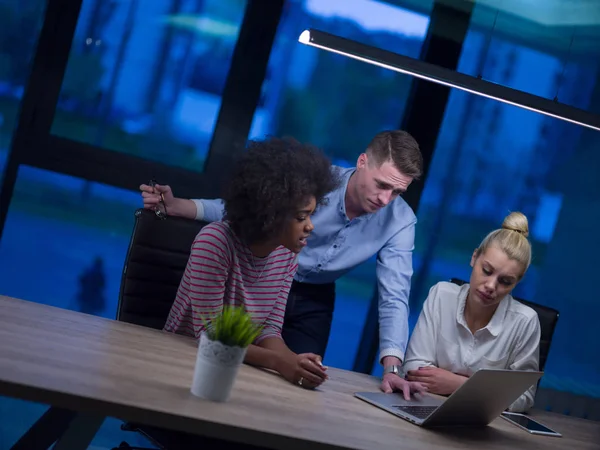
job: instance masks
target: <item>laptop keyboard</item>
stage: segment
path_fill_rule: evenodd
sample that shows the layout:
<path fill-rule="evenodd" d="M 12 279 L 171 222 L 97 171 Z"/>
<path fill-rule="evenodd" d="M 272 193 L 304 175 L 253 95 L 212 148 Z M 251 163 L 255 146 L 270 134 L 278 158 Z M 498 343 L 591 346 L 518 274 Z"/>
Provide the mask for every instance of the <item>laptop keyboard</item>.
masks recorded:
<path fill-rule="evenodd" d="M 437 409 L 437 406 L 425 406 L 408 405 L 404 406 L 393 406 L 398 409 L 414 416 L 421 419 L 425 419 L 426 418 Z"/>

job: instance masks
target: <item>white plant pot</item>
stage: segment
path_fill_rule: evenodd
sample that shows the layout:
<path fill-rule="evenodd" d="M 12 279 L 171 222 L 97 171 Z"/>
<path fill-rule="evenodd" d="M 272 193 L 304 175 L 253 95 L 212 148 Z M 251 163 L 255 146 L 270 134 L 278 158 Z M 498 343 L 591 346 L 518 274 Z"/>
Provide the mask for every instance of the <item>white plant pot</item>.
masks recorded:
<path fill-rule="evenodd" d="M 204 399 L 219 402 L 224 402 L 229 399 L 237 374 L 246 354 L 247 348 L 235 347 L 227 346 L 218 341 L 213 341 L 209 339 L 206 333 L 202 333 L 199 341 L 198 350 L 194 374 L 191 390 L 193 394 Z"/>

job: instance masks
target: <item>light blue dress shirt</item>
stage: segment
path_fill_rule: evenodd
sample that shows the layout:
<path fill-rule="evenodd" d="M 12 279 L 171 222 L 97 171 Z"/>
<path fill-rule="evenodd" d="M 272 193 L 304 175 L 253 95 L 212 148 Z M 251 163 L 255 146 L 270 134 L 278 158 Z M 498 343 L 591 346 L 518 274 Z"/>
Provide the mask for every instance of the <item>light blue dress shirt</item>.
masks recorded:
<path fill-rule="evenodd" d="M 339 188 L 331 192 L 327 197 L 327 204 L 318 208 L 312 218 L 314 229 L 307 241 L 307 246 L 299 253 L 299 266 L 295 279 L 300 282 L 319 284 L 333 282 L 352 269 L 377 254 L 376 270 L 379 298 L 380 355 L 380 360 L 386 356 L 395 356 L 403 361 L 408 339 L 408 325 L 410 282 L 413 271 L 412 264 L 416 218 L 412 210 L 403 199 L 399 197 L 385 207 L 372 214 L 367 214 L 349 220 L 346 214 L 344 199 L 348 182 L 355 169 L 344 169 L 334 166 L 334 170 L 339 170 L 342 182 Z M 223 202 L 218 200 L 194 200 L 197 207 L 197 219 L 210 222 L 221 220 L 223 216 Z"/>

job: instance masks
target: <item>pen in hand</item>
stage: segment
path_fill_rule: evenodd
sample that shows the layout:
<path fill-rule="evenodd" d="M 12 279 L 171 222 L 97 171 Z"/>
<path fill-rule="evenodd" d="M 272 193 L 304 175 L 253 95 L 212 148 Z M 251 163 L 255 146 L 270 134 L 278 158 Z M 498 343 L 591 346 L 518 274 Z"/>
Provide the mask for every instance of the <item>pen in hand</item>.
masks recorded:
<path fill-rule="evenodd" d="M 161 192 L 157 192 L 156 185 L 158 184 L 155 179 L 151 179 L 153 180 L 150 180 L 149 185 L 153 189 L 153 193 L 158 193 L 160 194 L 160 198 L 159 205 L 156 206 L 155 210 L 155 214 L 161 219 L 166 219 L 167 215 L 168 215 L 167 208 L 165 203 L 164 194 Z M 162 208 L 164 208 L 164 211 L 161 210 L 160 206 L 162 203 Z"/>

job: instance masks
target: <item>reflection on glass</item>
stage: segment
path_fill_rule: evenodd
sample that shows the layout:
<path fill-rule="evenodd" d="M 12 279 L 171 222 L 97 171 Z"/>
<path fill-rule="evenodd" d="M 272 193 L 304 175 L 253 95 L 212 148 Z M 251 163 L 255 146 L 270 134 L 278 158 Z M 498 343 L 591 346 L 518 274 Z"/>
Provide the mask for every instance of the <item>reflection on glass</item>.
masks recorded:
<path fill-rule="evenodd" d="M 397 128 L 401 121 L 411 81 L 409 77 L 333 54 L 297 44 L 298 37 L 303 30 L 310 27 L 410 56 L 418 57 L 429 22 L 428 17 L 387 3 L 373 0 L 358 0 L 351 2 L 343 0 L 300 0 L 287 2 L 270 59 L 262 97 L 254 118 L 250 137 L 260 137 L 268 134 L 293 136 L 320 146 L 338 163 L 345 166 L 354 164 L 356 158 L 376 132 L 389 128 Z"/>
<path fill-rule="evenodd" d="M 400 125 L 411 82 L 411 78 L 396 73 L 298 44 L 298 37 L 305 28 L 311 27 L 372 45 L 415 57 L 419 56 L 429 22 L 428 17 L 382 1 L 364 0 L 296 0 L 287 2 L 284 14 L 280 23 L 269 62 L 261 98 L 254 117 L 250 138 L 260 138 L 266 135 L 289 136 L 321 146 L 336 164 L 347 167 L 355 164 L 356 159 L 376 133 L 384 129 L 395 129 Z M 375 281 L 375 259 L 373 258 L 336 282 L 336 305 L 330 340 L 325 358 L 326 364 L 347 369 L 352 368 Z"/>
<path fill-rule="evenodd" d="M 4 171 L 13 132 L 17 124 L 20 104 L 29 75 L 37 41 L 43 20 L 46 4 L 44 0 L 0 1 L 0 183 Z"/>
<path fill-rule="evenodd" d="M 558 12 L 566 7 L 566 2 L 557 2 L 552 9 L 540 8 L 531 3 L 526 6 L 521 2 L 496 2 L 494 8 L 477 1 L 472 14 L 471 25 L 463 46 L 463 57 L 459 71 L 496 83 L 586 110 L 589 102 L 585 95 L 593 82 L 600 58 L 597 52 L 597 37 L 594 45 L 586 42 L 586 34 L 597 36 L 598 30 L 581 30 L 577 27 L 587 24 L 578 22 L 585 17 L 585 9 L 595 9 L 597 15 L 600 10 L 597 6 L 585 6 L 567 18 Z M 569 26 L 558 26 L 567 24 L 564 20 L 568 21 Z"/>
<path fill-rule="evenodd" d="M 600 307 L 593 294 L 596 290 L 594 254 L 588 250 L 599 247 L 600 239 L 595 224 L 599 218 L 600 184 L 594 181 L 594 175 L 600 168 L 600 155 L 596 150 L 600 141 L 600 133 L 571 124 L 460 91 L 452 91 L 418 213 L 418 226 L 410 309 L 419 311 L 430 287 L 437 282 L 455 277 L 469 280 L 471 253 L 486 234 L 500 226 L 504 217 L 511 211 L 522 211 L 528 216 L 533 253 L 532 267 L 515 290 L 516 296 L 558 309 L 561 313 L 541 386 L 591 396 L 600 396 L 599 369 L 588 361 L 598 361 L 600 351 L 594 346 L 593 325 L 586 319 L 600 314 Z M 514 87 L 549 97 L 558 86 L 565 102 L 595 111 L 600 109 L 600 98 L 596 76 L 597 62 L 571 63 L 572 68 L 564 73 L 559 84 L 557 76 L 561 71 L 558 56 L 538 52 L 509 42 L 500 43 L 492 58 L 480 52 L 483 35 L 471 31 L 466 39 L 459 70 L 464 71 L 481 64 L 490 76 Z"/>
<path fill-rule="evenodd" d="M 220 106 L 222 93 L 246 5 L 246 0 L 134 0 L 123 2 L 96 0 L 84 0 L 52 130 L 54 134 L 99 146 L 198 171 L 202 169 Z"/>
<path fill-rule="evenodd" d="M 140 207 L 140 194 L 72 177 L 25 166 L 21 166 L 11 203 L 0 248 L 0 294 L 115 319 L 122 269 L 133 226 L 135 209 Z"/>

